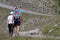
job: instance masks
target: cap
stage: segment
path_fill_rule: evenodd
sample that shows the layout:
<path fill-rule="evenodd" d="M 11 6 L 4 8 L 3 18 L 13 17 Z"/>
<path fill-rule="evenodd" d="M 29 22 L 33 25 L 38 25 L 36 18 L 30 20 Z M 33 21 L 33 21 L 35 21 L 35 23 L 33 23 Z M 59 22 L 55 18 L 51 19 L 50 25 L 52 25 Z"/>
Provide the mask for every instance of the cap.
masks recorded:
<path fill-rule="evenodd" d="M 13 14 L 13 12 L 10 12 L 10 14 Z"/>
<path fill-rule="evenodd" d="M 17 9 L 18 9 L 18 7 L 14 8 Z"/>

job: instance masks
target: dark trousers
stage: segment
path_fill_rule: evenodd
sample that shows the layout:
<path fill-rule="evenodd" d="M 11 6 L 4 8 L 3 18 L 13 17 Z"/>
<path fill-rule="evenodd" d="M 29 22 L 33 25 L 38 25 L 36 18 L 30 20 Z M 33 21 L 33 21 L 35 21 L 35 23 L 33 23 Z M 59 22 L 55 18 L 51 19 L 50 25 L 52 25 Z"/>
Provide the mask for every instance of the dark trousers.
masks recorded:
<path fill-rule="evenodd" d="M 13 24 L 8 24 L 9 34 L 11 37 L 13 33 Z"/>

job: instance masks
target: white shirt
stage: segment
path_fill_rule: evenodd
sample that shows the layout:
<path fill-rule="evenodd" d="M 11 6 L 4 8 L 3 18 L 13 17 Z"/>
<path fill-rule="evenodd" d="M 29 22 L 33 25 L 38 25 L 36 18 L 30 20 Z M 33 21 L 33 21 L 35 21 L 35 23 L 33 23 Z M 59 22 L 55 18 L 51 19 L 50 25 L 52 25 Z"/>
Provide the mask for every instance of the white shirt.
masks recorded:
<path fill-rule="evenodd" d="M 10 24 L 14 23 L 13 19 L 13 15 L 9 15 L 7 19 L 7 23 Z"/>

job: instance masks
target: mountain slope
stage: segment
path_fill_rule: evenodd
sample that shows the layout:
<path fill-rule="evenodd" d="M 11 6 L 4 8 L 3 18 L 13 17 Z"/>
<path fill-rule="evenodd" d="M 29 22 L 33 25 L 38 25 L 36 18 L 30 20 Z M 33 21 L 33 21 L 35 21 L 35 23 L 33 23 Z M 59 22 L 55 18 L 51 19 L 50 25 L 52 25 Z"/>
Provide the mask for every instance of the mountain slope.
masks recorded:
<path fill-rule="evenodd" d="M 58 7 L 58 4 L 56 0 L 27 0 L 29 1 L 25 0 L 16 0 L 18 1 L 12 0 L 13 1 L 9 0 L 8 1 L 6 0 L 5 1 L 3 0 L 1 2 L 11 5 L 17 6 L 22 8 L 23 9 L 24 9 L 36 12 L 45 14 L 49 14 L 56 15 L 58 10 L 56 9 L 60 9 Z"/>

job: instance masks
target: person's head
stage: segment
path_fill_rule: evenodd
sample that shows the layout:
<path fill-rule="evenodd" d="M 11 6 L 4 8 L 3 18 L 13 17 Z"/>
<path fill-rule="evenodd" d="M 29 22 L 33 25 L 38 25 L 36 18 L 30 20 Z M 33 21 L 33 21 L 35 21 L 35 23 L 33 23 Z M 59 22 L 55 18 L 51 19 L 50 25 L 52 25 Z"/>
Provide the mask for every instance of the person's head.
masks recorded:
<path fill-rule="evenodd" d="M 13 15 L 13 12 L 10 12 L 10 15 Z"/>
<path fill-rule="evenodd" d="M 18 7 L 15 7 L 15 11 L 19 10 L 18 9 Z"/>
<path fill-rule="evenodd" d="M 15 7 L 15 9 L 18 9 L 18 7 Z"/>

